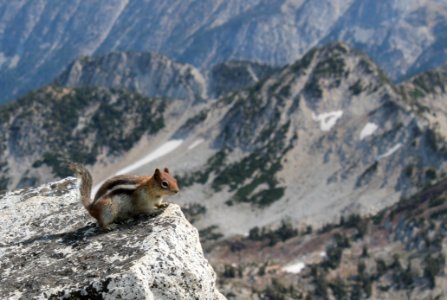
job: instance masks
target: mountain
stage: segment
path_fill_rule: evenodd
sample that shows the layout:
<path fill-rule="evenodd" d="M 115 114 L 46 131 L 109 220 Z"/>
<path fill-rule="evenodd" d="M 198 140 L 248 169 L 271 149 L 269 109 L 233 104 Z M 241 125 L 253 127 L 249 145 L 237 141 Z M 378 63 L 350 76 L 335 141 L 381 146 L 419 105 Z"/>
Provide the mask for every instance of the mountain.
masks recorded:
<path fill-rule="evenodd" d="M 185 38 L 204 27 L 213 26 L 234 16 L 256 4 L 260 0 L 239 2 L 235 0 L 229 1 L 168 1 L 161 3 L 157 1 L 141 1 L 135 2 L 126 0 L 98 1 L 84 1 L 76 0 L 69 3 L 53 3 L 46 0 L 0 3 L 0 9 L 2 16 L 0 23 L 0 89 L 2 93 L 1 101 L 14 98 L 26 92 L 51 82 L 67 65 L 80 56 L 98 53 L 103 54 L 115 51 L 121 52 L 126 51 L 152 51 L 164 53 L 172 57 L 171 52 L 184 47 Z M 114 44 L 125 45 L 130 47 L 119 47 Z M 173 51 L 163 51 L 168 48 Z"/>
<path fill-rule="evenodd" d="M 436 125 L 435 107 L 421 110 L 422 101 L 410 90 L 415 83 L 411 80 L 398 86 L 392 83 L 372 60 L 341 42 L 324 47 L 315 48 L 295 63 L 274 71 L 267 77 L 244 89 L 228 93 L 216 100 L 192 105 L 187 101 L 162 98 L 150 98 L 126 91 L 103 88 L 69 88 L 48 86 L 4 107 L 2 111 L 1 145 L 4 150 L 1 154 L 3 186 L 12 187 L 39 183 L 53 177 L 69 175 L 60 163 L 64 160 L 74 160 L 91 166 L 96 184 L 116 173 L 149 174 L 156 167 L 171 167 L 182 188 L 181 204 L 189 204 L 196 213 L 196 225 L 210 236 L 245 234 L 254 227 L 277 223 L 287 217 L 295 224 L 311 224 L 317 226 L 353 213 L 370 214 L 388 206 L 445 176 L 444 170 L 447 151 L 445 136 Z M 442 92 L 442 87 L 425 91 L 426 101 Z M 444 107 L 443 101 L 438 101 L 436 107 Z"/>
<path fill-rule="evenodd" d="M 190 187 L 184 195 L 186 199 L 194 195 L 197 202 L 206 206 L 210 219 L 206 218 L 199 226 L 218 225 L 223 234 L 246 233 L 251 227 L 278 222 L 286 216 L 295 222 L 319 225 L 344 215 L 355 213 L 372 213 L 397 201 L 399 197 L 409 195 L 445 174 L 446 146 L 444 137 L 425 117 L 411 106 L 412 98 L 408 99 L 399 90 L 368 57 L 340 43 L 312 50 L 301 59 L 248 89 L 224 97 L 188 121 L 176 137 L 187 136 L 185 143 L 191 147 L 187 157 L 194 158 L 194 163 L 184 161 L 186 145 L 165 159 L 185 171 L 179 182 Z M 200 202 L 199 193 L 206 195 L 213 194 L 213 203 Z M 207 159 L 196 151 L 215 151 Z M 197 141 L 206 141 L 195 147 Z M 230 217 L 232 226 L 226 225 Z"/>
<path fill-rule="evenodd" d="M 200 72 L 192 66 L 177 63 L 162 55 L 146 52 L 140 53 L 112 53 L 96 57 L 83 57 L 76 60 L 68 66 L 66 70 L 59 76 L 55 79 L 54 84 L 67 87 L 87 87 L 91 86 L 124 89 L 151 97 L 164 97 L 174 99 L 187 99 L 191 102 L 203 100 L 207 97 L 206 92 L 206 84 L 205 80 Z"/>
<path fill-rule="evenodd" d="M 75 160 L 90 164 L 98 163 L 106 157 L 115 157 L 131 148 L 145 134 L 154 134 L 165 126 L 164 114 L 167 104 L 159 98 L 149 98 L 122 90 L 109 90 L 101 88 L 78 88 L 74 89 L 50 86 L 34 92 L 15 102 L 3 107 L 0 113 L 1 138 L 2 150 L 0 154 L 1 168 L 3 175 L 7 172 L 8 176 L 2 176 L 1 187 L 14 186 L 26 186 L 39 184 L 56 175 L 60 177 L 69 175 L 63 164 L 64 160 Z"/>
<path fill-rule="evenodd" d="M 0 3 L 0 79 L 1 101 L 10 100 L 31 90 L 51 82 L 65 67 L 79 56 L 105 54 L 112 52 L 139 52 L 150 51 L 162 53 L 182 63 L 189 63 L 203 71 L 208 71 L 213 65 L 230 60 L 245 60 L 276 65 L 290 64 L 315 46 L 321 46 L 334 41 L 345 41 L 367 53 L 378 63 L 393 80 L 401 79 L 445 63 L 446 53 L 446 25 L 447 5 L 443 0 L 401 2 L 397 0 L 382 2 L 367 0 L 331 1 L 327 0 L 307 1 L 286 0 L 214 1 L 161 1 L 148 0 L 135 2 L 126 0 L 100 1 L 76 1 L 53 3 L 47 0 L 5 1 Z"/>
<path fill-rule="evenodd" d="M 249 87 L 266 78 L 279 69 L 269 65 L 246 61 L 227 61 L 213 66 L 208 74 L 208 90 L 211 96 L 217 98 L 226 94 L 232 92 Z"/>
<path fill-rule="evenodd" d="M 417 1 L 413 0 L 404 2 L 398 0 L 383 2 L 371 0 L 364 1 L 354 1 L 344 15 L 338 19 L 330 34 L 323 39 L 327 41 L 337 41 L 341 40 L 348 43 L 353 47 L 363 51 L 379 63 L 389 76 L 394 79 L 399 79 L 408 74 L 413 75 L 446 63 L 447 29 L 446 31 L 447 3 L 441 0 L 429 1 Z"/>
<path fill-rule="evenodd" d="M 220 289 L 229 299 L 444 299 L 447 294 L 445 243 L 447 239 L 446 223 L 447 209 L 446 179 L 411 196 L 406 198 L 370 217 L 364 218 L 357 215 L 341 218 L 339 222 L 328 224 L 318 230 L 314 230 L 309 226 L 295 229 L 287 220 L 275 227 L 252 228 L 248 236 L 239 236 L 230 238 L 205 247 L 211 263 L 218 273 Z"/>
<path fill-rule="evenodd" d="M 69 159 L 89 164 L 111 164 L 110 159 L 115 160 L 151 135 L 163 129 L 172 133 L 188 118 L 198 112 L 207 100 L 207 94 L 225 94 L 235 89 L 244 88 L 273 72 L 274 68 L 264 65 L 246 62 L 229 62 L 215 68 L 209 80 L 193 67 L 189 65 L 177 63 L 164 56 L 147 52 L 139 53 L 114 53 L 77 59 L 62 73 L 55 79 L 53 85 L 32 92 L 13 103 L 3 106 L 0 116 L 4 152 L 0 154 L 2 176 L 0 182 L 0 188 L 17 187 L 40 184 L 51 178 L 67 176 L 67 170 L 63 169 L 62 161 Z M 144 151 L 154 150 L 158 144 L 144 146 Z M 233 77 L 233 81 L 229 81 L 229 74 L 240 74 Z"/>
<path fill-rule="evenodd" d="M 86 58 L 73 87 L 47 86 L 2 107 L 0 115 L 0 173 L 2 187 L 28 186 L 71 174 L 64 166 L 66 159 L 85 163 L 93 173 L 95 185 L 115 173 L 150 174 L 154 168 L 167 166 L 178 180 L 181 191 L 175 202 L 179 203 L 190 221 L 197 228 L 210 261 L 220 276 L 219 287 L 228 298 L 247 299 L 291 297 L 302 298 L 309 294 L 319 297 L 384 298 L 396 299 L 442 297 L 445 290 L 445 257 L 442 246 L 445 236 L 445 199 L 447 148 L 445 126 L 447 71 L 441 67 L 414 76 L 398 84 L 393 83 L 369 57 L 342 42 L 312 49 L 295 63 L 279 68 L 241 61 L 222 63 L 204 77 L 208 95 L 221 94 L 217 99 L 197 102 L 188 98 L 149 97 L 124 88 L 139 87 L 140 92 L 148 91 L 132 82 L 148 82 L 150 72 L 116 81 L 103 75 L 118 65 L 123 74 L 132 74 L 139 65 L 130 54 L 121 53 Z M 81 78 L 97 78 L 101 87 L 90 86 Z M 233 71 L 241 86 L 225 83 Z M 178 69 L 162 68 L 170 75 L 190 67 L 182 65 Z M 71 67 L 59 78 L 69 78 L 76 68 Z"/>
<path fill-rule="evenodd" d="M 164 97 L 174 99 L 184 99 L 192 103 L 204 101 L 208 98 L 216 98 L 231 92 L 248 87 L 267 77 L 279 69 L 269 65 L 245 61 L 230 61 L 215 65 L 208 73 L 203 74 L 191 65 L 179 63 L 159 54 L 148 52 L 114 52 L 104 55 L 84 56 L 75 60 L 53 81 L 54 85 L 66 87 L 100 87 L 120 89 L 124 89 L 150 97 Z"/>

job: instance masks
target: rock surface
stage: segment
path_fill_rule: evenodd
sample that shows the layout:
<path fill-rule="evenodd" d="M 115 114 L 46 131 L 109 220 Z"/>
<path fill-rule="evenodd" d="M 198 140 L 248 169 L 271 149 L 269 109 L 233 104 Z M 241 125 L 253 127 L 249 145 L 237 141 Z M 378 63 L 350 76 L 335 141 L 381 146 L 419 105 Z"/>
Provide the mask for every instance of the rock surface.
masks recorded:
<path fill-rule="evenodd" d="M 211 97 L 220 97 L 228 93 L 247 88 L 266 78 L 279 69 L 271 66 L 254 62 L 242 61 L 230 61 L 214 65 L 208 74 L 208 92 Z"/>
<path fill-rule="evenodd" d="M 215 286 L 216 275 L 203 254 L 197 230 L 187 221 L 178 205 L 171 203 L 164 212 L 153 218 L 141 217 L 116 225 L 112 230 L 105 232 L 98 228 L 79 203 L 76 180 L 72 177 L 63 180 L 31 189 L 8 192 L 0 198 L 0 234 L 2 238 L 0 248 L 0 268 L 2 272 L 0 279 L 0 293 L 4 299 L 54 299 L 65 298 L 144 299 L 224 299 Z"/>

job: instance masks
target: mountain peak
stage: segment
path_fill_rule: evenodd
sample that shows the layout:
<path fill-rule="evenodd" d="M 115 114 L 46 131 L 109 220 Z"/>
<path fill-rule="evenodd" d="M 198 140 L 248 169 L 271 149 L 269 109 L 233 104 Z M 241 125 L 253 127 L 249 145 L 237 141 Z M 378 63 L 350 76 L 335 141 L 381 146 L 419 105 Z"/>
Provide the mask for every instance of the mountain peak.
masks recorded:
<path fill-rule="evenodd" d="M 311 59 L 317 60 L 317 64 L 315 67 L 316 74 L 328 74 L 332 76 L 335 75 L 341 76 L 345 72 L 353 71 L 355 69 L 361 71 L 367 75 L 373 75 L 380 78 L 382 81 L 391 82 L 390 81 L 385 74 L 375 62 L 366 54 L 352 47 L 348 44 L 343 42 L 338 42 L 334 43 L 330 43 L 324 46 L 318 47 L 310 51 L 294 64 L 301 64 L 305 62 L 309 63 Z"/>
<path fill-rule="evenodd" d="M 186 99 L 192 101 L 202 100 L 206 98 L 206 84 L 203 75 L 196 69 L 193 66 L 176 62 L 163 55 L 150 52 L 114 52 L 109 54 L 94 56 L 84 56 L 77 59 L 70 64 L 62 74 L 57 77 L 55 84 L 69 87 L 100 86 L 110 88 L 126 89 L 132 91 L 137 92 L 143 95 L 153 97 L 164 97 L 176 99 Z"/>

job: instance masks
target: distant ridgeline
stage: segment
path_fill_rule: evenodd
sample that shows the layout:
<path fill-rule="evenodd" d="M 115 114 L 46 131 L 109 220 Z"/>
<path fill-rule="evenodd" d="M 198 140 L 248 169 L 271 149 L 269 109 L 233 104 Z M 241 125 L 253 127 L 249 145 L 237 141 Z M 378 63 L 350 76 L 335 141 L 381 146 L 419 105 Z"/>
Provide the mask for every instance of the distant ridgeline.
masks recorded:
<path fill-rule="evenodd" d="M 68 64 L 81 55 L 99 55 L 115 52 L 151 51 L 164 54 L 182 63 L 188 63 L 207 72 L 217 63 L 233 60 L 247 60 L 277 66 L 290 64 L 302 57 L 313 47 L 325 45 L 329 42 L 343 41 L 363 51 L 373 58 L 393 80 L 399 80 L 446 63 L 447 43 L 445 25 L 447 21 L 447 4 L 443 0 L 403 2 L 399 0 L 379 1 L 352 0 L 348 1 L 299 1 L 219 0 L 205 2 L 198 0 L 182 1 L 172 0 L 160 1 L 152 0 L 129 3 L 125 1 L 100 2 L 80 1 L 55 3 L 26 0 L 21 2 L 5 1 L 0 4 L 0 11 L 6 12 L 0 22 L 0 102 L 11 100 L 50 83 Z M 257 77 L 256 68 L 252 68 Z"/>

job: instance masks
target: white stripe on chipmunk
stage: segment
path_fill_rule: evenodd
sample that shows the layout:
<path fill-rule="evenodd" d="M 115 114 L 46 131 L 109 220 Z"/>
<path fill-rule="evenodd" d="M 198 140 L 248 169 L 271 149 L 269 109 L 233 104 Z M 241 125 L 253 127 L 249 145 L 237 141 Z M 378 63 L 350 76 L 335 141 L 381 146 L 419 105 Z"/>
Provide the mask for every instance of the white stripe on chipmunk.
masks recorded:
<path fill-rule="evenodd" d="M 116 185 L 111 188 L 106 192 L 110 192 L 118 189 L 123 189 L 130 190 L 138 188 L 136 184 L 119 184 L 121 185 Z"/>

